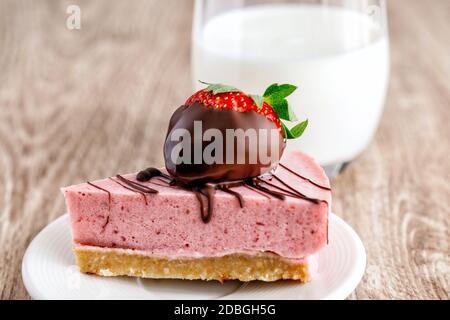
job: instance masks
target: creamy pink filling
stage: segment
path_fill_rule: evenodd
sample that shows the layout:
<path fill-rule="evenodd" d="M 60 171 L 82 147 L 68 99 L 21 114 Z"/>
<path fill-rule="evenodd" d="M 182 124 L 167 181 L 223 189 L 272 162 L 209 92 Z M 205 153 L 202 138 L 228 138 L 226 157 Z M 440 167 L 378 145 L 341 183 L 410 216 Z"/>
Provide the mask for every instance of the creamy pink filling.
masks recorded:
<path fill-rule="evenodd" d="M 160 192 L 143 195 L 124 188 L 110 179 L 100 180 L 92 183 L 110 192 L 111 198 L 106 192 L 85 183 L 63 188 L 67 206 L 71 220 L 73 239 L 76 244 L 83 245 L 141 250 L 154 255 L 168 257 L 191 257 L 220 256 L 233 253 L 248 253 L 271 252 L 290 259 L 300 259 L 316 252 L 326 244 L 329 206 L 331 205 L 331 192 L 320 188 L 304 179 L 300 178 L 279 166 L 275 174 L 289 185 L 309 197 L 325 200 L 317 204 L 301 199 L 288 198 L 284 201 L 263 195 L 244 187 L 232 188 L 244 197 L 244 208 L 240 207 L 237 199 L 228 193 L 216 191 L 213 215 L 209 223 L 203 223 L 200 216 L 200 206 L 196 197 L 192 192 L 170 187 L 156 178 L 145 184 Z M 322 169 L 310 157 L 298 152 L 284 155 L 281 161 L 284 165 L 319 184 L 329 186 L 329 182 Z M 124 177 L 135 181 L 135 173 Z M 275 185 L 279 182 L 272 180 Z"/>

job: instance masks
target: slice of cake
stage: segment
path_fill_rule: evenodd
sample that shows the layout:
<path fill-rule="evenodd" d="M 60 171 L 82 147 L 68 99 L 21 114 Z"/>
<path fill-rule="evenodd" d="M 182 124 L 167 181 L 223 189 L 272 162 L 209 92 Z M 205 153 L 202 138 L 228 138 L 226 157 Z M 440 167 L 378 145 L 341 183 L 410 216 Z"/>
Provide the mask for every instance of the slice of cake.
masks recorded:
<path fill-rule="evenodd" d="M 274 175 L 265 176 L 261 186 L 274 191 L 287 190 L 296 195 L 280 199 L 253 187 L 245 185 L 234 187 L 227 190 L 241 195 L 242 207 L 239 199 L 229 192 L 221 190 L 215 191 L 212 214 L 207 224 L 202 219 L 200 203 L 193 192 L 170 186 L 164 178 L 154 177 L 148 182 L 138 182 L 135 174 L 76 185 L 63 189 L 72 225 L 75 255 L 81 271 L 106 276 L 124 275 L 153 278 L 170 278 L 215 280 L 238 279 L 243 281 L 256 280 L 272 281 L 280 279 L 297 279 L 306 282 L 309 278 L 308 257 L 315 253 L 327 243 L 327 224 L 331 197 L 328 180 L 323 171 L 312 159 L 301 153 L 285 154 Z M 149 193 L 129 187 L 128 180 L 159 192 Z"/>
<path fill-rule="evenodd" d="M 261 97 L 245 94 L 234 87 L 211 84 L 191 97 L 172 115 L 164 147 L 165 169 L 148 168 L 136 174 L 116 175 L 103 180 L 84 183 L 62 189 L 70 217 L 77 264 L 82 272 L 106 276 L 132 276 L 152 278 L 198 279 L 223 281 L 228 279 L 273 281 L 281 279 L 309 280 L 312 272 L 311 262 L 315 254 L 328 242 L 328 218 L 331 202 L 331 193 L 329 181 L 321 167 L 302 152 L 285 153 L 281 158 L 287 140 L 299 137 L 307 125 L 307 120 L 290 129 L 281 121 L 294 119 L 285 98 L 295 90 L 295 86 L 273 84 Z"/>

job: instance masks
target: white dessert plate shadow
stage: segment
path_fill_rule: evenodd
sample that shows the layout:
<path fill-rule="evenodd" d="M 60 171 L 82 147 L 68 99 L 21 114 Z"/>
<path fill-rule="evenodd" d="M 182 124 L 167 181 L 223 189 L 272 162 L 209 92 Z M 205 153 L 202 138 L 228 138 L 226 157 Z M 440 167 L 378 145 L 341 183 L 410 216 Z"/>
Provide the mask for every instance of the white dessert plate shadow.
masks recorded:
<path fill-rule="evenodd" d="M 334 214 L 330 214 L 329 229 L 329 244 L 318 253 L 318 274 L 312 282 L 303 285 L 293 281 L 282 281 L 270 283 L 258 282 L 243 283 L 236 281 L 231 281 L 221 284 L 215 281 L 163 280 L 140 279 L 125 277 L 102 277 L 80 273 L 76 265 L 72 251 L 72 246 L 68 215 L 66 214 L 55 220 L 42 230 L 30 244 L 24 256 L 22 266 L 22 276 L 26 288 L 33 299 L 203 299 L 344 299 L 356 288 L 364 273 L 366 262 L 366 256 L 364 246 L 355 231 L 346 223 Z"/>

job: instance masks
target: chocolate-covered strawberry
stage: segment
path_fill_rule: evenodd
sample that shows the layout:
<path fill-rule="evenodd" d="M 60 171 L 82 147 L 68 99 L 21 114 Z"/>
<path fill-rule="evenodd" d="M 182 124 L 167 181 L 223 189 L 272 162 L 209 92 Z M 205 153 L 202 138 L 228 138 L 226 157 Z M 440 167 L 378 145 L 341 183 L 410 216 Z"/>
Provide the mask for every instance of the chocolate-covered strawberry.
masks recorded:
<path fill-rule="evenodd" d="M 197 92 L 187 99 L 186 103 L 175 111 L 170 121 L 164 148 L 165 165 L 169 173 L 178 181 L 185 184 L 241 180 L 258 176 L 272 169 L 278 162 L 283 152 L 286 140 L 300 137 L 307 125 L 307 120 L 289 129 L 282 121 L 296 121 L 295 116 L 288 104 L 286 97 L 296 90 L 295 86 L 287 84 L 274 84 L 267 88 L 263 96 L 247 94 L 234 87 L 218 84 L 208 84 L 206 88 Z"/>

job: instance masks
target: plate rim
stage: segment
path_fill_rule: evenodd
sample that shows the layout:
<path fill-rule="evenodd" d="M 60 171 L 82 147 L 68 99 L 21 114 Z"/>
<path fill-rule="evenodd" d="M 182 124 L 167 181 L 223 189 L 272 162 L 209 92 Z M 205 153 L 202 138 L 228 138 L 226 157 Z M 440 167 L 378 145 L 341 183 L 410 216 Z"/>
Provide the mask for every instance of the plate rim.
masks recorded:
<path fill-rule="evenodd" d="M 365 248 L 361 239 L 355 230 L 344 220 L 340 217 L 333 213 L 330 213 L 333 217 L 340 225 L 340 227 L 345 229 L 352 239 L 357 249 L 358 255 L 356 255 L 357 260 L 353 266 L 354 271 L 352 272 L 352 276 L 348 276 L 339 287 L 339 288 L 323 297 L 322 300 L 344 300 L 356 289 L 358 285 L 361 281 L 365 273 L 367 262 L 367 256 Z"/>

